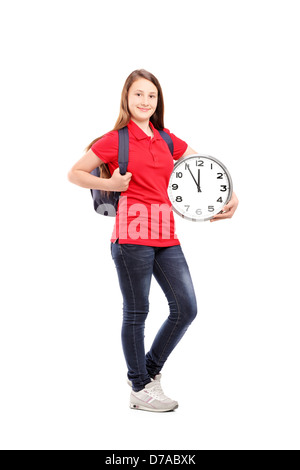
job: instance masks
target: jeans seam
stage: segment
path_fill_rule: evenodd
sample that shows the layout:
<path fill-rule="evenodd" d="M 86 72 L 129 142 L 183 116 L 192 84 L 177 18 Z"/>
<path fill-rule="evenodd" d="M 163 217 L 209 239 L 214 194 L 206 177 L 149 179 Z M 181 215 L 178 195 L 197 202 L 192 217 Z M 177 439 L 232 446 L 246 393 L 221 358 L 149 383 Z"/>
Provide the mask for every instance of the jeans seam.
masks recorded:
<path fill-rule="evenodd" d="M 177 308 L 178 313 L 176 323 L 171 331 L 168 339 L 160 356 L 158 360 L 159 363 L 161 359 L 162 358 L 165 351 L 170 342 L 172 336 L 179 322 L 181 313 L 179 304 L 174 290 L 173 289 L 171 284 L 165 273 L 157 260 L 155 258 L 155 261 L 170 287 L 173 294 L 176 302 Z"/>
<path fill-rule="evenodd" d="M 130 273 L 126 264 L 125 257 L 123 254 L 121 246 L 121 244 L 119 244 L 121 256 L 122 256 L 123 262 L 128 275 L 129 280 L 134 303 L 134 324 L 136 320 L 136 305 L 134 292 L 132 284 L 132 279 L 131 281 Z M 133 333 L 134 342 L 133 340 L 135 354 L 139 377 L 141 375 L 140 371 L 138 358 L 136 346 L 135 327 L 133 323 L 132 327 Z"/>

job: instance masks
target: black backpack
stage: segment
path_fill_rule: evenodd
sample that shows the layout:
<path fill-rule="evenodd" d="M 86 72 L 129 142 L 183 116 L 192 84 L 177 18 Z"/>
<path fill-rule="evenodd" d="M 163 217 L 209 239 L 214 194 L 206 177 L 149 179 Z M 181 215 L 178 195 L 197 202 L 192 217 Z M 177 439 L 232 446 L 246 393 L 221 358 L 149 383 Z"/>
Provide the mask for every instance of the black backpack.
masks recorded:
<path fill-rule="evenodd" d="M 119 199 L 121 193 L 112 191 L 111 192 L 107 192 L 100 190 L 90 189 L 93 200 L 95 210 L 98 214 L 115 217 L 116 215 Z M 128 130 L 127 126 L 118 131 L 119 140 L 118 159 L 120 174 L 125 176 L 127 170 L 129 155 L 129 141 Z M 158 130 L 161 136 L 167 144 L 173 157 L 173 142 L 169 134 L 162 130 Z M 95 176 L 100 177 L 100 168 L 97 167 L 90 173 Z"/>

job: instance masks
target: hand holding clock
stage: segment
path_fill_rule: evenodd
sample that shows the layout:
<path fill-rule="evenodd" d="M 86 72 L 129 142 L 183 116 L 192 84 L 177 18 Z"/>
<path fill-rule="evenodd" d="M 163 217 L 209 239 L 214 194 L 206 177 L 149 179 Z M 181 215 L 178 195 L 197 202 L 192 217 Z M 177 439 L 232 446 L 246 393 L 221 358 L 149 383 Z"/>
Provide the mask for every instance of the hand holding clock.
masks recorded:
<path fill-rule="evenodd" d="M 237 197 L 235 193 L 233 192 L 230 200 L 223 208 L 221 213 L 220 214 L 216 214 L 210 221 L 211 222 L 228 218 L 231 218 L 237 208 L 239 202 Z"/>

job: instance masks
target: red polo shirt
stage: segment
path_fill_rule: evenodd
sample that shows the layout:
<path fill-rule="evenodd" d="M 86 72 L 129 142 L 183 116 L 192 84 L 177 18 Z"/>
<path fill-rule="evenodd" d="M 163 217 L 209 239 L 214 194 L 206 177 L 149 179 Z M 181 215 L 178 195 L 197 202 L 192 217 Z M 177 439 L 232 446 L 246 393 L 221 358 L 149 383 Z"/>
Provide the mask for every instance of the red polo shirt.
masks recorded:
<path fill-rule="evenodd" d="M 120 244 L 126 243 L 161 247 L 181 244 L 175 233 L 175 225 L 171 202 L 168 197 L 167 188 L 174 165 L 173 159 L 178 160 L 186 151 L 188 144 L 171 133 L 168 129 L 163 129 L 171 136 L 174 147 L 173 158 L 167 144 L 150 121 L 154 137 L 148 136 L 136 123 L 131 120 L 128 125 L 129 143 L 129 161 L 127 171 L 133 173 L 127 191 L 121 193 L 116 219 L 111 241 L 115 242 L 118 238 Z M 110 131 L 92 145 L 91 149 L 103 162 L 108 164 L 111 175 L 118 166 L 118 131 Z"/>

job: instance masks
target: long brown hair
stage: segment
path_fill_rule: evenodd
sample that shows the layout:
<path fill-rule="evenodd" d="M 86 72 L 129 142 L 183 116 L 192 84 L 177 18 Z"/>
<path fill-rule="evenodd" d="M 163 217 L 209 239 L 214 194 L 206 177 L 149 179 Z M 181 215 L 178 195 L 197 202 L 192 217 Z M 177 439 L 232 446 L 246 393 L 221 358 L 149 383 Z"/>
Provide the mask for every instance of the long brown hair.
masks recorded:
<path fill-rule="evenodd" d="M 121 96 L 120 109 L 119 115 L 114 127 L 112 130 L 118 130 L 126 126 L 130 122 L 131 118 L 128 106 L 128 93 L 131 86 L 136 80 L 140 78 L 144 78 L 152 82 L 156 87 L 158 91 L 158 100 L 156 109 L 154 114 L 150 118 L 150 120 L 156 129 L 164 129 L 164 103 L 162 90 L 160 84 L 158 80 L 153 74 L 149 72 L 144 69 L 139 69 L 132 72 L 127 78 L 123 87 Z M 111 177 L 107 164 L 100 164 L 100 176 L 106 178 Z M 95 139 L 87 146 L 85 150 L 86 152 L 90 149 L 93 144 L 103 137 L 103 135 Z"/>

